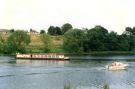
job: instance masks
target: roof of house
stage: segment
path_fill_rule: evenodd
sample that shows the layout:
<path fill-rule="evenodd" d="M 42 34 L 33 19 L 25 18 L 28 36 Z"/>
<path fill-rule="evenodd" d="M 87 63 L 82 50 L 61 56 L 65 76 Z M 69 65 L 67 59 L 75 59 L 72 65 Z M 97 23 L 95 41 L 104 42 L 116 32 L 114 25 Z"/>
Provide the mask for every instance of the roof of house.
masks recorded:
<path fill-rule="evenodd" d="M 36 30 L 32 29 L 31 28 L 30 32 L 38 33 Z"/>
<path fill-rule="evenodd" d="M 0 32 L 9 32 L 9 30 L 7 29 L 0 29 Z"/>

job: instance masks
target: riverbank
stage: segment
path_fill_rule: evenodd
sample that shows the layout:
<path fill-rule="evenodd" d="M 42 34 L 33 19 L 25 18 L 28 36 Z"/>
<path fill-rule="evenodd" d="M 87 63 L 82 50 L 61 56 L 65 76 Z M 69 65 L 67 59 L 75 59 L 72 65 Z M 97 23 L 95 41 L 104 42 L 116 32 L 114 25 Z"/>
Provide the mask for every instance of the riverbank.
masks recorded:
<path fill-rule="evenodd" d="M 98 51 L 100 52 L 96 51 L 94 51 L 92 52 L 79 54 L 75 53 L 65 53 L 65 55 L 73 56 L 77 55 L 78 56 L 105 56 L 118 55 L 135 55 L 135 52 L 129 51 Z"/>
<path fill-rule="evenodd" d="M 67 56 L 111 56 L 111 55 L 135 55 L 135 52 L 132 52 L 132 51 L 100 51 L 99 53 L 98 51 L 94 51 L 89 53 L 82 53 L 82 54 L 78 54 L 78 53 L 61 53 L 61 52 L 52 52 L 52 53 L 56 53 L 56 54 L 63 54 Z M 15 56 L 16 54 L 0 54 L 0 56 Z M 39 53 L 39 54 L 43 54 L 43 52 L 35 52 L 36 54 Z M 28 54 L 34 54 L 33 52 L 32 53 L 29 52 Z M 26 53 L 27 54 L 27 53 Z"/>

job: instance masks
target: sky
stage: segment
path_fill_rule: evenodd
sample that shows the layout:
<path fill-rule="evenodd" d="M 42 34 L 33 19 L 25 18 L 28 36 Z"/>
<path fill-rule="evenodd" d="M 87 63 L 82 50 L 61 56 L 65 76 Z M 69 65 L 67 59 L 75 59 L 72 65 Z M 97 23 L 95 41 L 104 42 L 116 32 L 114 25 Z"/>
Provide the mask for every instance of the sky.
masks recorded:
<path fill-rule="evenodd" d="M 135 14 L 134 10 L 135 6 L 135 0 L 0 0 L 0 28 L 13 29 L 11 28 L 18 29 L 24 29 L 28 30 L 28 29 L 32 28 L 38 31 L 39 31 L 43 29 L 47 30 L 50 25 L 56 26 L 60 26 L 61 27 L 64 23 L 68 23 L 72 24 L 74 28 L 91 28 L 95 26 L 96 25 L 100 25 L 106 28 L 110 31 L 114 31 L 120 33 L 121 33 L 126 29 L 124 28 L 128 26 L 132 27 L 135 26 Z"/>

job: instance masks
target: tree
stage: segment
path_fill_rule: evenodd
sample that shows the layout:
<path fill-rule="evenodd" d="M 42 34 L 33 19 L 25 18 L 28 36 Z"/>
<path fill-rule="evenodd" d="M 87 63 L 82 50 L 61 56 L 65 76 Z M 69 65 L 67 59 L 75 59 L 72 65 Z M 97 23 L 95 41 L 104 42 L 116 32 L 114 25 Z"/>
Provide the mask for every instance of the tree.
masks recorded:
<path fill-rule="evenodd" d="M 32 28 L 30 28 L 30 32 L 34 31 L 32 29 Z"/>
<path fill-rule="evenodd" d="M 17 53 L 17 52 L 21 53 L 25 53 L 26 51 L 26 47 L 30 42 L 30 36 L 27 34 L 28 33 L 22 30 L 18 30 L 16 31 L 9 36 L 7 40 L 7 46 L 6 47 L 7 53 Z"/>
<path fill-rule="evenodd" d="M 10 32 L 14 32 L 16 30 L 12 29 L 11 28 Z"/>
<path fill-rule="evenodd" d="M 87 41 L 85 43 L 85 48 L 84 46 L 85 51 L 103 51 L 107 50 L 105 44 L 108 32 L 104 27 L 100 26 L 95 26 L 95 27 L 87 31 Z"/>
<path fill-rule="evenodd" d="M 50 35 L 54 35 L 55 31 L 54 33 L 55 29 L 54 31 L 55 27 L 54 26 L 50 26 L 48 29 L 48 34 Z"/>
<path fill-rule="evenodd" d="M 62 32 L 60 27 L 56 26 L 55 29 L 56 33 L 55 31 L 55 35 L 62 35 Z"/>
<path fill-rule="evenodd" d="M 41 30 L 40 33 L 41 34 L 47 33 L 44 31 L 46 30 Z"/>
<path fill-rule="evenodd" d="M 56 26 L 57 27 L 51 26 L 48 28 L 48 34 L 51 35 L 55 35 L 53 36 L 60 35 L 62 34 L 60 27 Z"/>
<path fill-rule="evenodd" d="M 135 50 L 135 27 L 131 28 L 132 27 L 126 27 L 124 33 L 122 34 L 124 38 L 128 41 L 129 47 L 129 51 Z"/>
<path fill-rule="evenodd" d="M 128 41 L 123 35 L 119 35 L 121 36 L 118 36 L 118 49 L 119 47 L 118 51 L 128 51 L 130 46 L 128 43 Z"/>
<path fill-rule="evenodd" d="M 41 34 L 41 39 L 44 45 L 43 51 L 46 53 L 48 53 L 52 51 L 52 41 L 50 35 L 43 33 L 45 34 Z"/>
<path fill-rule="evenodd" d="M 61 27 L 62 31 L 62 34 L 64 34 L 69 30 L 73 28 L 71 24 L 67 23 L 65 24 Z"/>
<path fill-rule="evenodd" d="M 4 36 L 1 34 L 0 35 L 0 53 L 4 53 L 5 48 L 6 44 L 6 40 Z"/>
<path fill-rule="evenodd" d="M 124 33 L 128 35 L 135 35 L 135 27 L 131 28 L 132 27 L 127 27 L 126 26 L 125 31 Z"/>
<path fill-rule="evenodd" d="M 75 53 L 83 53 L 84 51 L 83 47 L 84 43 L 83 45 L 85 38 L 86 40 L 84 32 L 82 30 L 78 29 L 72 29 L 74 30 L 70 30 L 64 34 L 64 40 L 63 47 L 66 52 Z"/>
<path fill-rule="evenodd" d="M 106 47 L 110 52 L 110 50 L 113 51 L 117 51 L 119 49 L 118 42 L 119 44 L 118 35 L 116 32 L 112 31 L 109 33 L 108 32 L 106 43 Z"/>

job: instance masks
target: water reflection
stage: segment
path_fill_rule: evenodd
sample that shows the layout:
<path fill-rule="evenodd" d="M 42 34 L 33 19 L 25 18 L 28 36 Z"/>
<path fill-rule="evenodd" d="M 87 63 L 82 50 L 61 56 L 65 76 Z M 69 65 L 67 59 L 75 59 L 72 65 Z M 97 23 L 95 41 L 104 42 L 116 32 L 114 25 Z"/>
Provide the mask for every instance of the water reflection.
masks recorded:
<path fill-rule="evenodd" d="M 23 60 L 16 60 L 16 64 L 25 64 L 38 65 L 64 65 L 69 63 L 69 61 L 65 61 L 55 60 L 25 60 L 21 59 Z"/>

